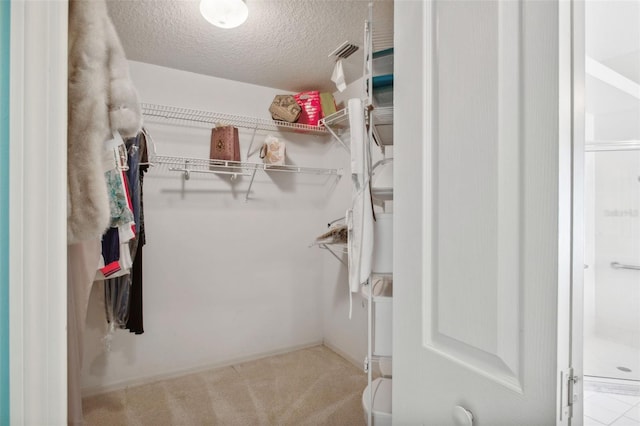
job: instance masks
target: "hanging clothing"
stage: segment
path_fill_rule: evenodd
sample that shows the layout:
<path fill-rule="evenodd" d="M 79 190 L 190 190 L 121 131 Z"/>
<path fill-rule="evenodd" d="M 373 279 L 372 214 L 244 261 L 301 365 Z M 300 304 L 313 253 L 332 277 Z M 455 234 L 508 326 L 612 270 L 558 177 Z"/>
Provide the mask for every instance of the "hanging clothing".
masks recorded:
<path fill-rule="evenodd" d="M 68 82 L 68 243 L 91 239 L 99 239 L 109 224 L 109 205 L 103 171 L 100 166 L 104 150 L 103 143 L 111 137 L 112 130 L 118 131 L 125 137 L 135 136 L 141 128 L 142 116 L 137 94 L 130 80 L 128 66 L 122 47 L 108 14 L 105 0 L 72 0 L 69 4 L 69 49 Z"/>
<path fill-rule="evenodd" d="M 136 225 L 134 220 L 133 203 L 131 197 L 131 190 L 126 172 L 129 168 L 129 160 L 125 144 L 118 132 L 114 132 L 114 137 L 105 144 L 112 154 L 105 157 L 105 163 L 109 169 L 105 174 L 108 190 L 110 210 L 110 227 L 102 238 L 102 261 L 96 275 L 96 280 L 102 280 L 106 278 L 113 278 L 129 274 L 133 263 L 128 242 L 135 238 Z"/>
<path fill-rule="evenodd" d="M 126 245 L 120 237 L 118 263 L 122 270 L 109 277 L 104 283 L 106 317 L 112 333 L 116 328 L 126 328 L 137 334 L 143 333 L 142 318 L 142 247 L 144 243 L 144 232 L 141 191 L 142 176 L 146 172 L 148 165 L 139 166 L 141 162 L 148 164 L 148 158 L 146 154 L 146 142 L 144 132 L 126 141 L 127 169 L 125 176 L 127 203 L 130 208 L 134 223 L 132 227 L 136 237 L 127 240 Z M 122 259 L 127 259 L 131 262 L 125 265 Z M 113 244 L 110 248 L 107 243 L 104 247 L 113 249 Z M 103 253 L 106 262 L 108 253 Z M 122 225 L 118 229 L 122 231 Z M 120 206 L 124 205 L 121 200 Z"/>
<path fill-rule="evenodd" d="M 144 223 L 143 194 L 143 185 L 144 175 L 148 169 L 149 159 L 147 146 L 147 133 L 143 130 L 137 137 L 126 141 L 129 155 L 129 168 L 128 175 L 130 184 L 132 201 L 136 226 L 136 239 L 131 242 L 131 253 L 134 260 L 130 276 L 129 301 L 129 308 L 126 328 L 136 334 L 144 333 L 143 320 L 143 294 L 142 283 L 143 279 L 142 254 L 142 249 L 146 241 Z"/>
<path fill-rule="evenodd" d="M 68 414 L 68 424 L 83 424 L 79 377 L 82 364 L 82 340 L 90 291 L 99 261 L 100 247 L 100 238 L 109 225 L 110 217 L 109 203 L 102 161 L 104 150 L 103 142 L 110 138 L 113 129 L 128 137 L 135 135 L 141 129 L 142 117 L 137 94 L 129 77 L 128 64 L 118 37 L 108 14 L 105 0 L 69 0 L 68 38 L 68 159 L 67 174 L 68 180 L 67 213 L 68 273 Z M 77 250 L 85 250 L 91 244 L 91 255 L 78 255 Z"/>
<path fill-rule="evenodd" d="M 106 340 L 108 345 L 110 338 L 110 334 L 118 328 L 127 328 L 138 335 L 144 331 L 142 324 L 142 278 L 141 251 L 145 241 L 141 193 L 142 176 L 147 171 L 148 157 L 146 153 L 146 133 L 141 132 L 137 137 L 131 138 L 116 147 L 120 153 L 120 148 L 125 147 L 124 154 L 116 159 L 126 157 L 126 164 L 116 161 L 118 170 L 127 169 L 122 172 L 124 187 L 119 187 L 119 179 L 114 179 L 113 187 L 110 193 L 112 200 L 112 226 L 103 237 L 103 256 L 105 267 L 101 270 L 105 278 L 104 285 L 106 319 L 109 325 L 109 335 Z"/>

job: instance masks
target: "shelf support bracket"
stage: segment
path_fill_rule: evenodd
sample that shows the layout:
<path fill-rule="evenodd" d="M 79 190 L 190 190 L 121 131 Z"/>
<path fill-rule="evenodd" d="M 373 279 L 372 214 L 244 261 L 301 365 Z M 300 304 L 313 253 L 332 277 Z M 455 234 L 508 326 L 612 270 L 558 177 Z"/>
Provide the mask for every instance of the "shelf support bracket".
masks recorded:
<path fill-rule="evenodd" d="M 340 137 L 337 132 L 333 130 L 330 126 L 326 126 L 325 124 L 325 127 L 331 134 L 342 146 L 347 152 L 350 152 L 350 150 L 346 145 L 342 139 Z"/>
<path fill-rule="evenodd" d="M 254 143 L 255 138 L 257 131 L 257 124 L 256 127 L 253 128 L 253 131 L 251 139 L 247 152 L 247 161 L 252 154 L 251 150 Z"/>
<path fill-rule="evenodd" d="M 325 249 L 329 251 L 334 257 L 346 267 L 348 267 L 347 263 L 339 256 L 326 244 L 319 244 L 320 247 Z"/>
<path fill-rule="evenodd" d="M 249 196 L 254 180 L 257 170 L 258 169 L 254 169 L 252 175 L 247 191 L 245 195 L 245 202 L 248 202 Z"/>

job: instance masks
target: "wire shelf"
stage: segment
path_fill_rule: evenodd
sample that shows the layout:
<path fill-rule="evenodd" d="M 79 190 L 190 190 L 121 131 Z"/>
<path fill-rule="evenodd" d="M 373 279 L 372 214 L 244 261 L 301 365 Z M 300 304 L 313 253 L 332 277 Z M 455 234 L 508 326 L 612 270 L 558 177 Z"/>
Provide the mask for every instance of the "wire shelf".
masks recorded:
<path fill-rule="evenodd" d="M 320 122 L 328 131 L 341 145 L 348 153 L 350 149 L 346 142 L 343 140 L 342 136 L 349 127 L 349 112 L 347 107 L 344 108 L 320 120 Z"/>
<path fill-rule="evenodd" d="M 374 120 L 376 125 L 380 125 L 393 124 L 393 115 L 394 111 L 393 107 L 376 107 L 370 112 Z"/>
<path fill-rule="evenodd" d="M 346 107 L 328 116 L 321 119 L 320 122 L 326 127 L 331 127 L 337 129 L 344 129 L 349 127 L 348 118 L 348 107 Z"/>
<path fill-rule="evenodd" d="M 302 124 L 294 123 L 222 113 L 206 111 L 170 106 L 146 103 L 141 103 L 142 112 L 144 116 L 153 120 L 166 121 L 173 123 L 195 124 L 204 127 L 214 127 L 220 125 L 230 125 L 243 128 L 266 131 L 283 131 L 303 133 L 323 135 L 328 134 L 327 130 L 322 126 L 313 126 Z"/>
<path fill-rule="evenodd" d="M 261 170 L 267 172 L 276 172 L 299 173 L 330 176 L 342 176 L 342 169 L 331 169 L 325 168 L 303 167 L 291 165 L 284 165 L 280 166 L 261 163 L 216 160 L 171 156 L 157 155 L 152 160 L 153 164 L 161 168 L 171 171 L 182 172 L 186 174 L 195 173 L 225 174 L 230 175 L 251 175 L 254 171 Z"/>
<path fill-rule="evenodd" d="M 343 243 L 333 243 L 315 242 L 310 246 L 316 246 L 322 249 L 326 250 L 335 258 L 341 263 L 348 268 L 348 264 L 345 261 L 342 256 L 348 253 L 347 244 Z"/>
<path fill-rule="evenodd" d="M 373 136 L 374 138 L 380 146 L 393 145 L 393 119 L 394 107 L 376 107 L 370 112 L 371 122 L 373 126 Z"/>

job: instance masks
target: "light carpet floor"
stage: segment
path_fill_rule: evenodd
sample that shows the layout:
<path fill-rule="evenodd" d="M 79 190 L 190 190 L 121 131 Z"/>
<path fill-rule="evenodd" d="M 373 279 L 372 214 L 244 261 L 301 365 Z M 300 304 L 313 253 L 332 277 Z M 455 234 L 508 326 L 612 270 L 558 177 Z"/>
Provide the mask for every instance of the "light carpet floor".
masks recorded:
<path fill-rule="evenodd" d="M 365 424 L 361 401 L 362 393 L 367 383 L 366 375 L 359 369 L 326 347 L 318 346 L 219 369 L 211 370 L 85 398 L 83 402 L 85 426 L 148 425 L 272 425 L 276 426 L 295 425 L 317 425 L 360 426 Z"/>

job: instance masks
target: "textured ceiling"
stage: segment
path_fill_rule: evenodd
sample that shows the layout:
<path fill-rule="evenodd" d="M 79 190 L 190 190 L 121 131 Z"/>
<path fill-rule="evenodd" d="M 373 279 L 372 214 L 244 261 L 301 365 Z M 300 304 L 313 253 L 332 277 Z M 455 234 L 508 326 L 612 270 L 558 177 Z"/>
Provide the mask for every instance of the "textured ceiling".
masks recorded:
<path fill-rule="evenodd" d="M 336 60 L 327 56 L 345 40 L 360 46 L 358 51 L 342 63 L 348 83 L 362 75 L 363 55 L 364 23 L 368 16 L 368 1 L 354 0 L 246 0 L 250 15 L 244 24 L 234 29 L 220 29 L 209 24 L 199 13 L 199 1 L 189 0 L 108 0 L 109 11 L 129 59 L 202 74 L 296 92 L 306 90 L 335 91 L 335 85 L 330 79 Z M 374 0 L 374 28 L 378 34 L 393 35 L 393 0 Z"/>

